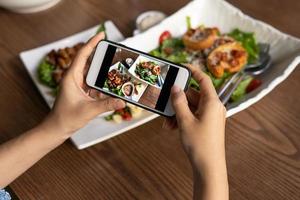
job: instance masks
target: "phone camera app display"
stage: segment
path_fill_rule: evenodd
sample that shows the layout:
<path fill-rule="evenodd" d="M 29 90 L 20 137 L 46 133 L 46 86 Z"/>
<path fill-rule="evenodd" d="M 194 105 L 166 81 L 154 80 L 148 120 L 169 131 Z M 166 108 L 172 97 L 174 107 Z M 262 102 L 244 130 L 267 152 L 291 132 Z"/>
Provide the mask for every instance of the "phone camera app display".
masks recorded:
<path fill-rule="evenodd" d="M 101 68 L 102 70 L 97 79 L 105 79 L 96 82 L 102 89 L 115 94 L 119 96 L 143 105 L 153 109 L 158 109 L 163 111 L 168 98 L 162 95 L 162 90 L 167 90 L 164 87 L 167 77 L 169 75 L 169 85 L 174 83 L 176 76 L 170 76 L 168 72 L 170 68 L 177 69 L 175 75 L 177 74 L 178 69 L 170 66 L 170 65 L 160 62 L 156 60 L 119 47 L 112 48 L 110 45 L 106 53 L 106 60 L 103 61 Z M 107 55 L 112 58 L 108 60 Z M 107 69 L 104 72 L 103 68 Z"/>

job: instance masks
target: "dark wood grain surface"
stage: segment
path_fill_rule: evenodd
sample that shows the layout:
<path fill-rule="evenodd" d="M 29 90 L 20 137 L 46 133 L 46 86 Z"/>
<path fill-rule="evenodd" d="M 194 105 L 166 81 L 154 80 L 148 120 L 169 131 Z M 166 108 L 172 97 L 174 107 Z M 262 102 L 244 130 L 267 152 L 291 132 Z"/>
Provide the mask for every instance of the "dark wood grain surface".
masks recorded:
<path fill-rule="evenodd" d="M 45 199 L 50 200 L 73 199 L 190 199 L 192 195 L 192 177 L 190 165 L 181 148 L 177 132 L 169 132 L 161 129 L 162 117 L 151 122 L 82 151 L 77 150 L 69 141 L 65 143 L 44 158 L 10 185 L 13 191 L 22 199 Z M 138 14 L 146 10 L 157 9 L 170 14 L 186 4 L 187 0 L 150 1 L 142 0 L 78 1 L 64 0 L 54 8 L 41 13 L 22 15 L 0 10 L 0 141 L 3 142 L 35 126 L 47 115 L 49 109 L 29 77 L 18 56 L 19 52 L 45 44 L 86 29 L 107 19 L 112 19 L 126 36 L 130 36 L 134 28 L 134 21 Z M 228 119 L 226 131 L 226 145 L 231 199 L 242 200 L 300 199 L 300 107 L 299 103 L 300 95 L 300 71 L 298 67 L 288 78 L 268 95 L 250 108 Z M 236 6 L 249 15 L 264 21 L 287 33 L 300 37 L 300 0 L 287 0 L 283 1 L 275 0 L 229 0 Z"/>

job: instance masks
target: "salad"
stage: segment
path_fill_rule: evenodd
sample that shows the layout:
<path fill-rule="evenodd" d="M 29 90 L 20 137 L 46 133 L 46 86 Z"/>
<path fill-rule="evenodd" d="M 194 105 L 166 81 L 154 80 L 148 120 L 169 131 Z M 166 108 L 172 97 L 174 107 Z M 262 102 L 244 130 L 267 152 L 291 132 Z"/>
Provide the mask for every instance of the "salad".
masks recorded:
<path fill-rule="evenodd" d="M 159 38 L 159 46 L 151 51 L 150 52 L 151 55 L 168 60 L 175 63 L 189 63 L 197 66 L 209 75 L 216 89 L 220 88 L 224 81 L 235 73 L 240 71 L 249 63 L 253 63 L 259 58 L 259 48 L 253 33 L 244 32 L 238 29 L 235 29 L 228 33 L 221 33 L 217 27 L 206 27 L 202 25 L 196 28 L 192 28 L 189 17 L 187 17 L 187 30 L 183 36 L 179 37 L 173 37 L 169 31 L 164 31 Z M 262 83 L 253 77 L 247 76 L 239 85 L 232 95 L 231 97 L 231 101 L 236 102 L 243 98 L 245 94 L 254 90 Z M 195 80 L 191 79 L 190 86 L 196 89 L 199 89 L 199 85 Z"/>
<path fill-rule="evenodd" d="M 138 76 L 140 78 L 144 80 L 153 85 L 155 85 L 156 84 L 158 80 L 158 76 L 160 75 L 161 69 L 159 65 L 152 61 L 143 61 L 139 63 L 138 63 L 136 67 L 135 72 Z"/>

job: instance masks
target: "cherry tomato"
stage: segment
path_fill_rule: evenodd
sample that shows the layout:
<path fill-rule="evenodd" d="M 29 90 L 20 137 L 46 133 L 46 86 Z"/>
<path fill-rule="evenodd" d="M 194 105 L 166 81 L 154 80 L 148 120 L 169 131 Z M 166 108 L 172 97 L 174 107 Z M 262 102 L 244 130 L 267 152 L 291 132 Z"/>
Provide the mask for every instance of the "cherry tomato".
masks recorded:
<path fill-rule="evenodd" d="M 123 121 L 124 120 L 128 120 L 127 121 L 132 119 L 132 117 L 130 113 L 129 112 L 125 112 L 122 116 Z"/>
<path fill-rule="evenodd" d="M 246 93 L 248 93 L 254 90 L 259 87 L 262 83 L 262 81 L 258 79 L 253 79 L 247 87 L 246 89 Z"/>
<path fill-rule="evenodd" d="M 167 39 L 171 38 L 172 36 L 170 32 L 169 31 L 165 31 L 160 35 L 159 40 L 159 44 L 162 44 L 164 40 L 165 41 Z"/>

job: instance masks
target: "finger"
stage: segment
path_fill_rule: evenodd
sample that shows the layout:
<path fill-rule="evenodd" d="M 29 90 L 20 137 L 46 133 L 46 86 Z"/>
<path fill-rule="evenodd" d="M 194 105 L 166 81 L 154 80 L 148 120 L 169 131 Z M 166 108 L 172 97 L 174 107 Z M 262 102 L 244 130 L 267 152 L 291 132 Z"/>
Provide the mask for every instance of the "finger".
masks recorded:
<path fill-rule="evenodd" d="M 175 84 L 172 88 L 171 93 L 171 99 L 174 110 L 176 114 L 177 123 L 180 125 L 193 119 L 193 117 L 194 117 L 189 108 L 185 93 L 177 86 Z"/>
<path fill-rule="evenodd" d="M 177 125 L 176 118 L 168 118 L 164 120 L 162 128 L 166 129 L 167 130 L 172 130 L 177 129 Z"/>
<path fill-rule="evenodd" d="M 80 50 L 76 56 L 74 60 L 74 64 L 73 66 L 77 68 L 84 69 L 84 68 L 86 65 L 88 59 L 91 54 L 96 46 L 101 40 L 105 38 L 105 36 L 104 32 L 100 32 L 89 40 Z"/>
<path fill-rule="evenodd" d="M 81 85 L 82 90 L 87 94 L 89 94 L 91 88 L 88 86 L 87 87 L 87 83 L 86 85 L 85 83 Z"/>
<path fill-rule="evenodd" d="M 185 66 L 191 70 L 192 76 L 199 84 L 201 89 L 201 93 L 208 97 L 216 98 L 218 97 L 216 91 L 210 78 L 207 74 L 206 74 L 199 68 L 195 66 L 190 64 L 186 64 Z"/>
<path fill-rule="evenodd" d="M 86 64 L 83 69 L 83 77 L 86 77 L 89 69 L 89 65 L 87 64 Z"/>
<path fill-rule="evenodd" d="M 90 89 L 89 92 L 89 96 L 95 99 L 98 99 L 99 98 L 99 94 L 100 92 L 94 89 Z"/>
<path fill-rule="evenodd" d="M 194 89 L 192 88 L 188 88 L 187 92 L 186 93 L 187 99 L 191 106 L 196 107 L 198 106 L 199 101 L 200 97 L 200 93 Z"/>
<path fill-rule="evenodd" d="M 98 98 L 101 99 L 105 99 L 110 97 L 110 96 L 105 94 L 101 92 L 98 92 Z"/>
<path fill-rule="evenodd" d="M 109 111 L 121 109 L 125 107 L 125 102 L 123 100 L 109 97 L 108 98 L 101 100 L 100 100 L 93 102 L 94 106 L 98 107 L 97 108 L 96 110 L 100 113 L 103 113 Z"/>

